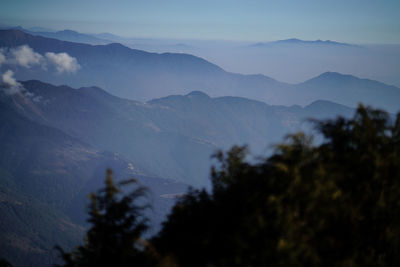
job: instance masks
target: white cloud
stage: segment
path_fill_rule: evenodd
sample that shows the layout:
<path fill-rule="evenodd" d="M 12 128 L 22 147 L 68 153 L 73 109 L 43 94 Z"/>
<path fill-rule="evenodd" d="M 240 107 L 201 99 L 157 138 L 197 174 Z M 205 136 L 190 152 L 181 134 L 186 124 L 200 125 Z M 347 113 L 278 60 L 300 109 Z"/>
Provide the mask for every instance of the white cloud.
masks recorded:
<path fill-rule="evenodd" d="M 10 62 L 14 62 L 16 64 L 24 67 L 29 68 L 34 65 L 38 65 L 43 63 L 43 56 L 38 53 L 34 52 L 34 50 L 27 45 L 23 45 L 16 48 L 11 49 L 10 51 L 13 56 L 13 57 Z"/>
<path fill-rule="evenodd" d="M 14 74 L 12 70 L 7 70 L 2 76 L 2 81 L 5 86 L 4 85 L 3 91 L 8 95 L 16 94 L 16 93 L 20 92 L 23 88 L 23 87 L 19 82 L 18 83 L 14 77 Z"/>
<path fill-rule="evenodd" d="M 3 83 L 4 83 L 9 86 L 18 86 L 19 84 L 15 79 L 13 76 L 14 75 L 13 71 L 9 70 L 8 70 L 2 75 L 2 79 Z"/>
<path fill-rule="evenodd" d="M 81 68 L 76 58 L 75 58 L 64 52 L 60 53 L 47 52 L 44 56 L 36 52 L 30 47 L 27 45 L 23 45 L 11 49 L 7 48 L 0 48 L 0 65 L 8 65 L 10 66 L 15 65 L 27 68 L 30 68 L 34 66 L 40 66 L 43 70 L 47 71 L 47 65 L 53 65 L 58 73 L 74 73 Z"/>
<path fill-rule="evenodd" d="M 15 65 L 28 68 L 38 65 L 46 72 L 48 64 L 54 65 L 59 74 L 64 72 L 71 73 L 76 72 L 80 67 L 76 58 L 70 56 L 66 53 L 58 53 L 48 52 L 43 56 L 36 52 L 26 44 L 18 47 L 9 49 L 7 48 L 0 48 L 0 66 L 5 65 L 11 66 Z M 27 97 L 34 97 L 33 94 L 24 89 L 23 85 L 16 80 L 14 76 L 14 72 L 10 69 L 0 75 L 0 91 L 8 95 L 13 95 L 19 93 Z M 34 101 L 40 101 L 40 98 L 35 98 Z"/>
<path fill-rule="evenodd" d="M 47 59 L 50 63 L 54 64 L 56 68 L 59 73 L 66 72 L 74 73 L 75 72 L 79 69 L 80 69 L 80 65 L 78 63 L 77 59 L 68 55 L 67 53 L 59 53 L 47 52 L 45 55 Z"/>

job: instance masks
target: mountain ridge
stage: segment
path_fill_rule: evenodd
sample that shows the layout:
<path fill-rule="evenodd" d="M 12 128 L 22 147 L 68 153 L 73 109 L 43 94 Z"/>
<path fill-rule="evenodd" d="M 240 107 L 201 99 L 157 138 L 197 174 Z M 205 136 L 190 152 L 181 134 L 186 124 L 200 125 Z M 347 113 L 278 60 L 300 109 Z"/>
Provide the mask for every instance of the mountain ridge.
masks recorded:
<path fill-rule="evenodd" d="M 65 52 L 76 58 L 81 67 L 76 73 L 69 75 L 62 74 L 54 75 L 40 68 L 23 69 L 11 68 L 19 80 L 28 80 L 33 78 L 53 84 L 65 84 L 77 88 L 82 87 L 97 86 L 103 88 L 110 93 L 123 98 L 139 100 L 143 102 L 163 96 L 185 94 L 195 91 L 203 91 L 212 97 L 227 96 L 238 96 L 258 100 L 274 105 L 307 105 L 318 99 L 328 100 L 355 108 L 360 102 L 379 108 L 383 108 L 391 112 L 399 111 L 400 92 L 399 88 L 382 83 L 360 79 L 342 79 L 350 76 L 333 75 L 339 82 L 323 82 L 335 79 L 326 79 L 330 71 L 299 84 L 287 84 L 261 74 L 246 75 L 227 72 L 218 66 L 202 58 L 188 54 L 172 53 L 151 53 L 126 47 L 120 44 L 94 45 L 66 42 L 42 37 L 34 36 L 15 30 L 13 31 L 0 31 L 0 46 L 13 47 L 24 44 L 28 44 L 36 51 L 40 53 L 53 52 L 58 53 Z M 334 89 L 336 83 L 340 86 Z"/>
<path fill-rule="evenodd" d="M 100 187 L 107 167 L 113 168 L 117 180 L 133 176 L 153 192 L 151 200 L 156 212 L 148 214 L 152 220 L 153 234 L 157 231 L 175 201 L 171 196 L 185 193 L 187 185 L 208 186 L 209 169 L 212 163 L 210 156 L 219 149 L 227 149 L 234 144 L 241 145 L 247 144 L 255 154 L 265 155 L 268 146 L 280 142 L 285 135 L 291 132 L 311 129 L 304 121 L 311 116 L 318 118 L 326 118 L 338 115 L 351 116 L 353 109 L 325 101 L 316 102 L 304 108 L 297 106 L 290 107 L 269 105 L 264 102 L 235 96 L 211 97 L 204 92 L 194 91 L 184 95 L 173 95 L 144 102 L 120 98 L 98 87 L 83 87 L 76 89 L 66 86 L 57 86 L 36 80 L 21 82 L 25 92 L 7 96 L 0 90 L 0 150 L 0 198 L 4 192 L 7 196 L 7 202 L 0 202 L 0 215 L 15 220 L 9 209 L 15 199 L 31 210 L 29 214 L 22 212 L 17 225 L 4 220 L 0 226 L 7 235 L 0 235 L 0 243 L 5 244 L 0 254 L 17 263 L 36 262 L 40 265 L 50 265 L 55 257 L 49 252 L 54 242 L 62 244 L 52 233 L 58 231 L 52 224 L 61 225 L 47 218 L 41 222 L 39 209 L 44 208 L 54 218 L 62 218 L 73 225 L 69 241 L 62 247 L 73 247 L 79 240 L 81 231 L 75 231 L 77 227 L 85 226 L 83 208 L 85 196 Z M 25 238 L 39 243 L 45 254 L 29 253 L 22 252 L 8 243 L 10 233 L 15 237 L 12 242 Z M 37 241 L 33 232 L 43 233 L 37 227 L 41 223 L 50 225 L 42 235 L 45 239 Z M 19 221 L 33 223 L 28 227 L 22 225 Z M 37 220 L 31 219 L 30 215 L 36 216 Z M 7 256 L 1 253 L 7 251 Z"/>
<path fill-rule="evenodd" d="M 132 162 L 125 159 L 116 153 L 100 150 L 54 126 L 47 118 L 46 109 L 40 110 L 43 116 L 39 117 L 31 112 L 31 105 L 37 106 L 39 102 L 28 103 L 31 96 L 18 95 L 6 96 L 0 91 L 0 151 L 0 218 L 0 258 L 5 257 L 16 266 L 49 266 L 57 262 L 59 255 L 53 249 L 56 244 L 65 249 L 71 249 L 82 241 L 86 225 L 85 200 L 90 192 L 95 192 L 103 183 L 106 168 L 113 168 L 116 181 L 134 176 L 141 185 L 152 189 L 149 197 L 156 212 L 147 212 L 146 214 L 151 220 L 150 225 L 154 235 L 157 231 L 174 201 L 161 195 L 178 194 L 186 191 L 186 185 L 178 182 L 147 175 Z M 42 84 L 38 81 L 24 84 L 28 87 L 40 86 L 41 94 L 36 90 L 36 97 L 41 96 L 41 102 L 48 96 L 62 98 L 73 95 L 71 89 L 65 86 L 53 87 L 48 84 Z M 57 108 L 51 111 L 57 112 Z"/>
<path fill-rule="evenodd" d="M 279 40 L 267 42 L 261 42 L 253 44 L 250 46 L 256 47 L 260 47 L 272 45 L 277 45 L 281 44 L 288 45 L 296 44 L 309 45 L 333 46 L 354 47 L 358 47 L 358 45 L 354 45 L 354 44 L 340 42 L 329 40 L 319 40 L 321 39 L 315 40 L 304 40 L 296 38 L 291 38 L 287 39 Z"/>
<path fill-rule="evenodd" d="M 321 74 L 307 80 L 296 85 L 300 85 L 318 80 L 329 80 L 350 81 L 361 81 L 375 83 L 373 84 L 379 85 L 386 86 L 399 89 L 398 87 L 386 83 L 371 79 L 367 78 L 361 78 L 354 75 L 349 74 L 345 74 L 338 72 L 327 71 L 322 73 Z"/>

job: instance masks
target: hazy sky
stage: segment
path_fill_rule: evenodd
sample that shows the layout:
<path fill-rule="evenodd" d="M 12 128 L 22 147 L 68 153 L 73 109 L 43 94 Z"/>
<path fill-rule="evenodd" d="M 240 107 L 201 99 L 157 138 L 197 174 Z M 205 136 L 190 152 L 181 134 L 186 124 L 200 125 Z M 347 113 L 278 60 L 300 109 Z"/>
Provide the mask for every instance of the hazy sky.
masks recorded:
<path fill-rule="evenodd" d="M 400 43 L 400 0 L 236 0 L 131 0 L 1 0 L 0 17 L 0 24 L 19 25 L 26 27 L 40 26 L 59 30 L 67 28 L 90 33 L 109 32 L 125 36 L 134 37 L 176 38 L 187 39 L 216 39 L 250 41 L 264 41 L 290 38 L 294 37 L 304 39 L 329 39 L 346 42 L 359 43 Z"/>

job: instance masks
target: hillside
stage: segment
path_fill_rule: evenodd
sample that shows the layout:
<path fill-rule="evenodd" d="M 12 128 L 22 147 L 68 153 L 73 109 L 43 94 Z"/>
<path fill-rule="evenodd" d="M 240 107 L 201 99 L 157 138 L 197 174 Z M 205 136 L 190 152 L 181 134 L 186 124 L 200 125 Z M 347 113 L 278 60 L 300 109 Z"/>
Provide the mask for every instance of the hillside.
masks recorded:
<path fill-rule="evenodd" d="M 172 181 L 149 176 L 138 170 L 133 164 L 110 152 L 102 152 L 68 135 L 57 129 L 37 123 L 24 116 L 32 105 L 26 104 L 25 106 L 15 105 L 19 101 L 29 102 L 21 96 L 14 97 L 15 103 L 10 98 L 0 95 L 0 145 L 0 202 L 0 256 L 8 259 L 16 266 L 49 266 L 57 259 L 58 255 L 53 249 L 56 244 L 66 248 L 71 248 L 81 242 L 86 224 L 85 206 L 88 193 L 95 191 L 102 185 L 106 168 L 110 167 L 115 171 L 118 180 L 134 176 L 145 186 L 152 189 L 150 200 L 155 210 L 147 212 L 153 226 L 151 230 L 154 234 L 175 201 L 162 195 L 181 193 L 185 191 L 186 186 Z"/>
<path fill-rule="evenodd" d="M 6 47 L 10 48 L 26 44 L 42 55 L 48 52 L 60 53 L 64 52 L 77 59 L 81 67 L 75 74 L 61 73 L 54 73 L 43 67 L 22 68 L 10 65 L 6 67 L 15 72 L 18 80 L 37 79 L 55 84 L 66 84 L 74 87 L 91 86 L 95 85 L 103 88 L 108 92 L 119 97 L 144 101 L 176 94 L 186 94 L 196 90 L 204 92 L 213 97 L 224 96 L 237 96 L 262 101 L 269 104 L 280 105 L 307 105 L 320 99 L 334 102 L 352 107 L 356 107 L 359 102 L 386 109 L 391 112 L 397 112 L 399 108 L 400 92 L 399 88 L 374 81 L 356 78 L 346 79 L 347 75 L 325 73 L 315 78 L 300 84 L 291 85 L 277 81 L 264 75 L 245 75 L 226 72 L 218 66 L 198 57 L 189 54 L 171 53 L 158 54 L 128 48 L 120 44 L 94 45 L 75 43 L 37 36 L 33 36 L 17 30 L 1 30 L 0 35 L 0 47 Z"/>
<path fill-rule="evenodd" d="M 54 127 L 99 149 L 116 152 L 134 163 L 137 167 L 154 176 L 174 179 L 195 185 L 202 185 L 206 184 L 210 163 L 210 155 L 218 149 L 226 149 L 235 144 L 248 144 L 255 153 L 265 152 L 268 146 L 281 140 L 288 133 L 305 128 L 305 119 L 311 117 L 346 115 L 351 114 L 351 109 L 332 103 L 328 113 L 299 107 L 270 106 L 262 102 L 236 97 L 228 97 L 212 98 L 202 92 L 195 92 L 185 95 L 175 95 L 150 101 L 146 103 L 118 98 L 97 87 L 82 88 L 77 90 L 64 86 L 55 86 L 37 81 L 23 82 L 24 87 L 40 101 L 31 101 L 29 106 L 20 101 L 19 105 L 26 106 L 26 116 L 41 123 Z"/>

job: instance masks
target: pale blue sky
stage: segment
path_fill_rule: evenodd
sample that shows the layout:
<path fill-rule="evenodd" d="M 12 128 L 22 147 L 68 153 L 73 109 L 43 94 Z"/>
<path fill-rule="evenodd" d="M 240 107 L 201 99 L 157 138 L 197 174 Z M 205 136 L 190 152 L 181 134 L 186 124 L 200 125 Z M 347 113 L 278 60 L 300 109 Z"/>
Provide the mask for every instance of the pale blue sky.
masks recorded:
<path fill-rule="evenodd" d="M 319 39 L 328 39 L 345 42 L 358 43 L 400 43 L 400 0 L 235 0 L 142 0 L 1 0 L 0 17 L 0 24 L 19 25 L 26 27 L 40 26 L 60 30 L 65 28 L 91 33 L 109 32 L 129 37 L 175 38 L 184 39 L 214 39 L 248 41 L 264 41 L 291 38 L 293 37 L 310 40 Z"/>

